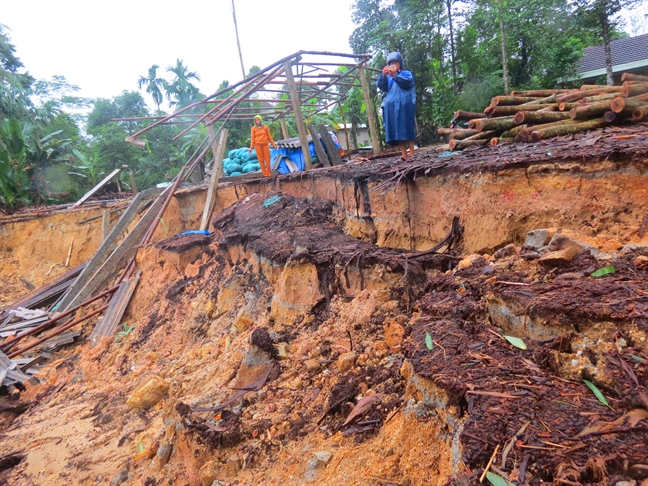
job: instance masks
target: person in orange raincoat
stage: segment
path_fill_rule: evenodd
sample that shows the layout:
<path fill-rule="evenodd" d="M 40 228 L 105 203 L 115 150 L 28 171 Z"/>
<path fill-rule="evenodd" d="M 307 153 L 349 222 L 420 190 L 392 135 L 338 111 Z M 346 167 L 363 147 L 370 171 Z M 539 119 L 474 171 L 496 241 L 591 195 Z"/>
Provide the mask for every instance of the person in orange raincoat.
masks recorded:
<path fill-rule="evenodd" d="M 268 145 L 271 144 L 276 149 L 277 147 L 271 135 L 267 125 L 263 124 L 261 115 L 256 115 L 254 119 L 254 125 L 251 129 L 251 143 L 249 153 L 254 149 L 256 149 L 257 157 L 263 176 L 269 177 L 271 175 L 270 154 Z"/>

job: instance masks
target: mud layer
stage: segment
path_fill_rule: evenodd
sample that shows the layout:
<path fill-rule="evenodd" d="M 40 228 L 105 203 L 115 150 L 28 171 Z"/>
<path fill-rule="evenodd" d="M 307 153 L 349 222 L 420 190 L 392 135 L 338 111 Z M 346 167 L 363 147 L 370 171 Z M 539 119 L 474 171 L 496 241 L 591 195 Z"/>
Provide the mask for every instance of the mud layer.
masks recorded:
<path fill-rule="evenodd" d="M 446 159 L 424 150 L 411 165 L 382 159 L 262 182 L 221 186 L 210 236 L 167 237 L 196 226 L 205 194 L 201 188 L 184 189 L 174 199 L 152 245 L 140 249 L 136 258 L 142 277 L 116 337 L 91 348 L 86 344 L 63 347 L 22 392 L 0 397 L 0 484 L 46 484 L 241 485 L 330 484 L 385 485 L 476 484 L 492 456 L 489 472 L 519 484 L 645 484 L 648 479 L 648 262 L 646 208 L 646 136 L 606 130 L 580 139 L 590 156 L 579 161 L 579 137 L 555 140 L 549 152 L 546 143 L 471 151 Z M 425 252 L 448 234 L 453 216 L 459 216 L 463 239 L 459 248 L 448 253 Z M 163 391 L 146 410 L 129 407 L 141 385 L 154 381 Z M 599 277 L 592 273 L 607 265 L 615 271 Z M 87 336 L 96 322 L 87 321 L 82 329 Z"/>

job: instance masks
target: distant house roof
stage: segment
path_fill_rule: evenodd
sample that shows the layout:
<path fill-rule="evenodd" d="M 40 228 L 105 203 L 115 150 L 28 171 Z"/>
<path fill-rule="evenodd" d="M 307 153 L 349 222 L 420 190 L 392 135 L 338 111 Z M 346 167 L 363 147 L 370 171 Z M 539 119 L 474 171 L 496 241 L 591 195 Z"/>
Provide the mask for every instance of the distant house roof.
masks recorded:
<path fill-rule="evenodd" d="M 616 40 L 611 42 L 611 51 L 613 68 L 613 72 L 621 72 L 640 67 L 648 66 L 648 34 L 644 34 L 636 37 Z M 596 77 L 606 73 L 604 45 L 589 47 L 584 49 L 584 54 L 579 71 L 582 78 Z"/>

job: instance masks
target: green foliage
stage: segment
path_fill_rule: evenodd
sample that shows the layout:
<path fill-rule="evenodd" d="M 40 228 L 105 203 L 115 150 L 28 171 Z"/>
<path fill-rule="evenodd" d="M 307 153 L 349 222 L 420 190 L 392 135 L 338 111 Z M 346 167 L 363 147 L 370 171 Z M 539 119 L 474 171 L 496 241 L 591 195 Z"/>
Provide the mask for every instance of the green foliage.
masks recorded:
<path fill-rule="evenodd" d="M 594 394 L 599 401 L 604 405 L 611 409 L 613 408 L 610 406 L 602 392 L 591 381 L 587 380 L 583 380 L 586 385 Z"/>

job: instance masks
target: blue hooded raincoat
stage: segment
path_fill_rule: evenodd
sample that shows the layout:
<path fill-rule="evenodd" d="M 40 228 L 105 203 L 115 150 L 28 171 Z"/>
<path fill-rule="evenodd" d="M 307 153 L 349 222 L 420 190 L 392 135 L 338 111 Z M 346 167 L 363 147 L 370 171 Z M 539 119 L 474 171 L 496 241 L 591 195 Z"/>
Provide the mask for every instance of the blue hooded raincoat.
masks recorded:
<path fill-rule="evenodd" d="M 414 78 L 412 74 L 409 70 L 402 70 L 394 77 L 387 75 L 380 74 L 376 83 L 378 88 L 386 94 L 383 104 L 383 117 L 386 142 L 394 145 L 401 141 L 412 141 L 416 139 L 415 116 L 416 93 L 415 88 Z"/>

